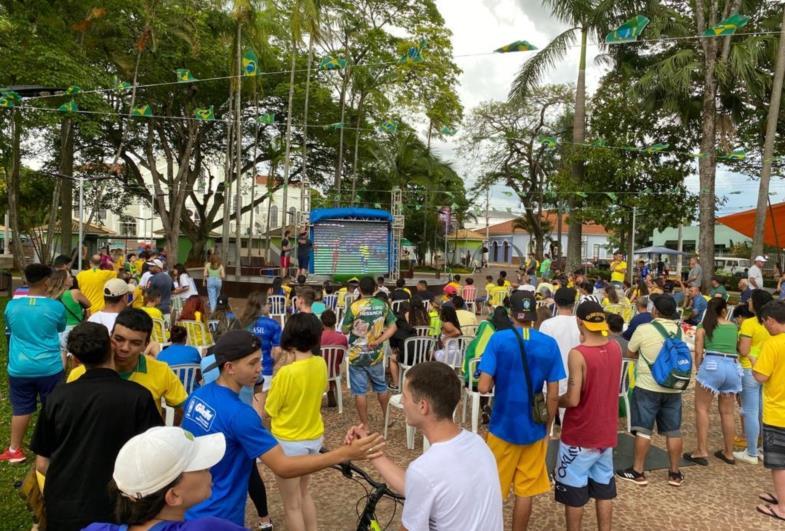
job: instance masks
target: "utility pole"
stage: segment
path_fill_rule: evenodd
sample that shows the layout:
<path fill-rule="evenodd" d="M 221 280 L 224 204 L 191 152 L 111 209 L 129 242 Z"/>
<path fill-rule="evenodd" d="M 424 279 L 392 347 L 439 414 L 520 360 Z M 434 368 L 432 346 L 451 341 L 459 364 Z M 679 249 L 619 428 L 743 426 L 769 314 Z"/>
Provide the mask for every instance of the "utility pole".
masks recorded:
<path fill-rule="evenodd" d="M 628 280 L 632 286 L 633 283 L 634 267 L 634 252 L 636 233 L 637 210 L 637 206 L 632 206 L 632 217 L 631 234 L 629 252 L 627 272 Z"/>

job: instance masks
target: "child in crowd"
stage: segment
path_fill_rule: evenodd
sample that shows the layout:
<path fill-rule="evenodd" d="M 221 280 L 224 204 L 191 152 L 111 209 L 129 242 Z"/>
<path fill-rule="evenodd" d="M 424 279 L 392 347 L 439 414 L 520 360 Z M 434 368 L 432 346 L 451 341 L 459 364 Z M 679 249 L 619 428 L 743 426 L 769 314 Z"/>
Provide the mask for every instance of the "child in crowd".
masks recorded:
<path fill-rule="evenodd" d="M 161 295 L 159 291 L 154 289 L 146 289 L 143 296 L 144 301 L 144 305 L 141 309 L 153 319 L 163 320 L 163 315 L 161 311 L 157 306 L 160 304 L 161 299 Z"/>
<path fill-rule="evenodd" d="M 158 354 L 157 359 L 166 363 L 170 366 L 174 366 L 192 364 L 198 364 L 202 361 L 198 350 L 192 346 L 186 345 L 187 337 L 187 332 L 184 327 L 177 325 L 173 325 L 170 332 L 170 336 L 171 344 L 165 348 Z"/>
<path fill-rule="evenodd" d="M 273 379 L 264 409 L 271 421 L 271 431 L 287 456 L 315 455 L 320 452 L 323 440 L 324 426 L 320 411 L 322 396 L 327 388 L 327 367 L 323 358 L 313 355 L 312 349 L 320 344 L 322 331 L 320 322 L 307 313 L 298 313 L 291 316 L 287 322 L 281 338 L 281 348 L 289 352 L 293 362 L 279 368 Z M 277 478 L 283 501 L 287 529 L 317 529 L 316 509 L 308 488 L 310 474 L 293 478 Z"/>

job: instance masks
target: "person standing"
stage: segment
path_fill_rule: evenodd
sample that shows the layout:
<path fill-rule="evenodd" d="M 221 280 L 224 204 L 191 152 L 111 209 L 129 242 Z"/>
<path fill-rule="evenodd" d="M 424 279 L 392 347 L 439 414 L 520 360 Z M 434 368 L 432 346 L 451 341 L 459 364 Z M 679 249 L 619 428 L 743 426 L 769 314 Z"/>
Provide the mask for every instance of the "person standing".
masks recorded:
<path fill-rule="evenodd" d="M 162 261 L 158 259 L 154 259 L 148 263 L 150 270 L 153 274 L 149 282 L 149 288 L 156 290 L 160 293 L 161 297 L 160 302 L 158 307 L 165 316 L 171 312 L 171 300 L 174 284 L 171 275 L 164 271 L 164 266 Z"/>
<path fill-rule="evenodd" d="M 559 406 L 566 408 L 555 472 L 555 500 L 564 504 L 568 531 L 580 531 L 584 505 L 593 497 L 596 501 L 597 527 L 600 531 L 610 531 L 612 518 L 612 499 L 617 497 L 613 466 L 613 449 L 617 444 L 618 383 L 621 375 L 622 355 L 618 342 L 608 340 L 608 326 L 602 306 L 591 300 L 580 304 L 576 311 L 582 342 L 569 352 L 568 371 L 570 375 L 566 393 L 560 397 Z"/>
<path fill-rule="evenodd" d="M 179 263 L 173 267 L 172 274 L 175 286 L 172 294 L 179 297 L 183 303 L 191 297 L 198 294 L 195 283 L 192 277 L 188 274 L 187 270 L 183 264 Z"/>
<path fill-rule="evenodd" d="M 549 254 L 545 254 L 539 268 L 540 277 L 543 281 L 547 281 L 550 277 L 551 271 L 551 266 L 552 262 Z"/>
<path fill-rule="evenodd" d="M 309 265 L 311 252 L 313 248 L 313 243 L 308 237 L 306 231 L 302 231 L 298 236 L 297 245 L 297 250 L 298 268 L 297 275 L 307 276 L 309 272 Z"/>
<path fill-rule="evenodd" d="M 286 230 L 281 241 L 280 263 L 281 273 L 281 278 L 288 278 L 289 274 L 290 261 L 290 257 L 292 246 L 289 237 L 291 233 L 289 230 Z"/>
<path fill-rule="evenodd" d="M 610 265 L 611 276 L 610 279 L 612 285 L 613 283 L 617 287 L 622 287 L 627 273 L 628 266 L 626 261 L 624 260 L 622 252 L 620 250 L 616 250 L 613 255 L 613 259 Z"/>
<path fill-rule="evenodd" d="M 257 291 L 249 295 L 245 310 L 240 319 L 241 326 L 254 334 L 259 341 L 262 354 L 261 390 L 255 406 L 260 414 L 264 411 L 266 396 L 272 383 L 275 362 L 279 359 L 282 328 L 279 321 L 270 317 L 270 306 L 262 293 Z"/>
<path fill-rule="evenodd" d="M 579 326 L 573 313 L 577 294 L 575 289 L 562 287 L 557 290 L 554 296 L 554 300 L 557 307 L 557 315 L 543 321 L 539 329 L 542 333 L 551 337 L 557 342 L 564 367 L 566 371 L 565 379 L 559 382 L 559 395 L 567 393 L 567 379 L 569 375 L 569 369 L 568 358 L 570 351 L 581 343 Z M 560 418 L 563 418 L 563 411 L 560 411 Z"/>
<path fill-rule="evenodd" d="M 703 270 L 700 264 L 697 256 L 691 257 L 689 262 L 690 268 L 687 279 L 686 283 L 688 287 L 696 287 L 701 288 L 703 281 Z"/>
<path fill-rule="evenodd" d="M 108 331 L 100 324 L 87 322 L 76 326 L 69 335 L 67 343 L 68 351 L 86 367 L 85 375 L 73 384 L 58 386 L 49 396 L 39 416 L 30 449 L 37 455 L 37 471 L 46 477 L 43 490 L 48 529 L 64 531 L 78 531 L 92 522 L 112 520 L 113 507 L 106 488 L 111 478 L 115 460 L 120 449 L 130 438 L 163 423 L 149 392 L 139 384 L 122 379 L 116 370 Z"/>
<path fill-rule="evenodd" d="M 366 276 L 361 279 L 359 287 L 362 297 L 348 305 L 342 325 L 342 332 L 349 335 L 349 369 L 351 389 L 361 424 L 368 426 L 367 400 L 366 395 L 370 386 L 377 396 L 383 414 L 386 409 L 389 398 L 383 361 L 384 356 L 383 343 L 394 335 L 397 329 L 395 315 L 387 304 L 373 296 L 376 286 L 373 278 Z"/>
<path fill-rule="evenodd" d="M 6 325 L 10 333 L 7 370 L 12 413 L 10 435 L 10 445 L 0 456 L 0 462 L 20 463 L 26 460 L 22 448 L 23 439 L 38 401 L 44 406 L 49 395 L 64 376 L 63 364 L 60 351 L 60 333 L 64 332 L 67 320 L 64 306 L 59 302 L 47 297 L 48 282 L 53 269 L 43 264 L 29 264 L 23 272 L 29 289 L 27 294 L 9 301 L 4 312 Z"/>
<path fill-rule="evenodd" d="M 120 279 L 115 278 L 108 281 L 104 288 L 104 306 L 102 310 L 90 316 L 88 320 L 95 323 L 101 324 L 106 327 L 107 331 L 111 333 L 114 327 L 115 321 L 119 313 L 126 308 L 129 290 L 129 285 Z"/>
<path fill-rule="evenodd" d="M 641 325 L 651 322 L 652 316 L 648 309 L 650 302 L 650 298 L 645 296 L 640 296 L 635 300 L 637 312 L 630 321 L 628 327 L 622 334 L 625 341 L 628 342 L 637 328 Z"/>
<path fill-rule="evenodd" d="M 212 253 L 208 261 L 204 266 L 203 277 L 208 296 L 209 305 L 211 313 L 215 311 L 218 299 L 221 293 L 222 283 L 225 276 L 225 272 L 223 264 L 220 257 L 217 253 Z"/>
<path fill-rule="evenodd" d="M 750 289 L 763 289 L 764 287 L 763 273 L 762 269 L 767 259 L 761 255 L 754 258 L 754 264 L 749 269 L 747 279 Z"/>
<path fill-rule="evenodd" d="M 478 389 L 480 393 L 488 393 L 495 388 L 495 397 L 486 441 L 496 460 L 499 476 L 502 499 L 506 499 L 512 485 L 515 496 L 512 527 L 513 531 L 522 531 L 527 528 L 532 509 L 533 497 L 550 491 L 550 483 L 546 466 L 547 434 L 557 410 L 559 399 L 558 382 L 566 377 L 557 342 L 533 328 L 536 321 L 536 299 L 531 292 L 516 290 L 510 297 L 511 314 L 515 328 L 495 332 L 490 338 L 478 367 L 480 374 Z M 547 418 L 534 414 L 534 406 L 541 403 L 539 393 L 547 384 Z"/>
<path fill-rule="evenodd" d="M 91 303 L 90 314 L 94 314 L 103 308 L 104 304 L 104 287 L 107 281 L 116 277 L 116 273 L 112 270 L 103 270 L 100 268 L 101 262 L 101 255 L 93 255 L 90 260 L 90 268 L 82 271 L 78 273 L 76 279 L 81 291 L 84 295 Z"/>

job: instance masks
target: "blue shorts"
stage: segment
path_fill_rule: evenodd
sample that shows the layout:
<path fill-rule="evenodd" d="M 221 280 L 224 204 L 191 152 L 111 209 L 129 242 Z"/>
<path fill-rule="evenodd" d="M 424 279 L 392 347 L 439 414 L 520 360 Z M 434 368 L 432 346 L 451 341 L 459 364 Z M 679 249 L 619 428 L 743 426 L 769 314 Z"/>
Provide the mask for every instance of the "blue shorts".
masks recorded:
<path fill-rule="evenodd" d="M 370 379 L 372 390 L 377 393 L 385 393 L 387 390 L 387 384 L 385 378 L 385 370 L 382 361 L 370 366 L 361 366 L 349 365 L 350 383 L 351 391 L 353 395 L 365 395 L 368 391 L 368 384 Z"/>
<path fill-rule="evenodd" d="M 634 387 L 630 406 L 631 412 L 631 431 L 636 434 L 651 435 L 656 421 L 658 433 L 667 437 L 681 437 L 680 431 L 682 412 L 682 400 L 681 393 L 665 393 L 646 390 L 639 387 Z"/>
<path fill-rule="evenodd" d="M 743 369 L 736 358 L 720 356 L 714 355 L 707 353 L 702 362 L 699 368 L 696 376 L 696 380 L 701 386 L 715 394 L 739 394 L 742 390 L 742 383 Z"/>
<path fill-rule="evenodd" d="M 614 476 L 613 453 L 613 448 L 595 449 L 576 447 L 560 442 L 556 466 L 554 471 L 555 487 L 555 498 L 557 502 L 573 507 L 583 507 L 591 497 L 600 500 L 608 500 L 616 497 L 616 489 Z"/>
<path fill-rule="evenodd" d="M 29 415 L 35 412 L 37 408 L 37 398 L 40 399 L 41 404 L 44 405 L 46 399 L 57 384 L 64 380 L 64 372 L 62 371 L 51 376 L 37 377 L 20 377 L 8 376 L 10 395 L 10 400 L 12 407 L 12 414 L 15 416 Z"/>

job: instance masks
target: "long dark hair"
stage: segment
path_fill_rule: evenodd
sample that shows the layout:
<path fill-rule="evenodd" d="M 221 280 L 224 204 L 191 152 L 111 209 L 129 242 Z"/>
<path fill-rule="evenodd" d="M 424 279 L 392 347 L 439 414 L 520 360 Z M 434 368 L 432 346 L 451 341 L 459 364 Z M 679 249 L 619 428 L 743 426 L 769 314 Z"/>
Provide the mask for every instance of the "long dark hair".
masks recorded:
<path fill-rule="evenodd" d="M 760 324 L 764 321 L 762 320 L 761 311 L 764 305 L 773 300 L 773 296 L 767 291 L 762 289 L 754 289 L 751 294 L 750 299 L 752 303 L 753 310 Z"/>
<path fill-rule="evenodd" d="M 492 315 L 488 319 L 492 324 L 495 331 L 509 329 L 513 328 L 513 324 L 505 308 L 503 307 L 496 307 Z"/>
<path fill-rule="evenodd" d="M 447 305 L 443 305 L 440 314 L 440 318 L 443 323 L 448 322 L 452 324 L 460 331 L 461 329 L 460 325 L 455 308 Z"/>
<path fill-rule="evenodd" d="M 706 334 L 707 338 L 711 339 L 713 332 L 718 325 L 718 321 L 722 312 L 727 309 L 727 303 L 723 298 L 717 297 L 713 297 L 708 303 L 702 322 L 702 326 Z"/>
<path fill-rule="evenodd" d="M 271 287 L 272 293 L 273 295 L 277 295 L 281 294 L 282 288 L 282 283 L 283 281 L 281 277 L 275 277 L 273 280 Z"/>
<path fill-rule="evenodd" d="M 163 509 L 166 505 L 165 497 L 167 492 L 181 481 L 183 476 L 181 475 L 173 481 L 173 482 L 154 493 L 137 500 L 129 498 L 120 492 L 114 480 L 110 481 L 109 488 L 110 497 L 114 499 L 115 506 L 114 511 L 114 516 L 118 522 L 129 526 L 134 525 L 141 525 L 155 518 Z"/>
<path fill-rule="evenodd" d="M 414 295 L 410 301 L 409 320 L 409 324 L 412 326 L 428 326 L 430 323 L 430 319 L 426 310 L 422 299 L 420 296 Z"/>
<path fill-rule="evenodd" d="M 250 293 L 247 299 L 245 308 L 239 320 L 242 327 L 245 328 L 254 323 L 262 314 L 262 308 L 264 305 L 266 300 L 262 292 L 257 290 Z"/>
<path fill-rule="evenodd" d="M 605 287 L 606 295 L 609 300 L 612 304 L 616 304 L 620 303 L 618 293 L 615 286 L 611 284 L 606 284 Z"/>

